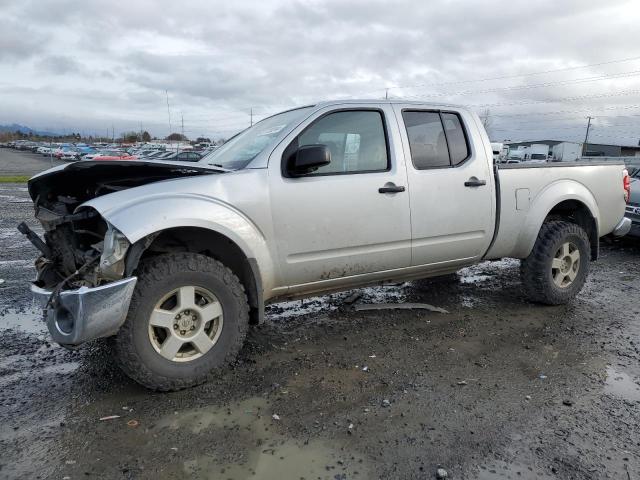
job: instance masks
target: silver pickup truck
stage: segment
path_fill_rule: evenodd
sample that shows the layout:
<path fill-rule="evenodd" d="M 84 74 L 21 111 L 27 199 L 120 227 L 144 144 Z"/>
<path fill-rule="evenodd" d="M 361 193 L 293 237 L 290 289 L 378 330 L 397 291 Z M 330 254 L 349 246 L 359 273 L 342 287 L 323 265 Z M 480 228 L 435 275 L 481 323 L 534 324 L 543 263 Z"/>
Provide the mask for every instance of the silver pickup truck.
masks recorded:
<path fill-rule="evenodd" d="M 46 323 L 54 340 L 65 346 L 75 346 L 100 337 L 109 337 L 117 360 L 129 377 L 156 390 L 175 390 L 203 382 L 218 368 L 233 360 L 244 341 L 249 324 L 262 322 L 266 303 L 383 282 L 444 275 L 480 261 L 511 257 L 521 259 L 522 282 L 531 301 L 558 305 L 569 301 L 582 289 L 591 261 L 597 258 L 600 236 L 626 234 L 631 221 L 624 218 L 629 182 L 623 165 L 570 163 L 494 166 L 491 144 L 476 115 L 461 107 L 391 101 L 335 101 L 294 109 L 269 117 L 240 133 L 199 163 L 124 161 L 84 161 L 54 168 L 31 178 L 28 188 L 44 231 L 44 242 L 23 224 L 19 227 L 43 253 L 36 262 L 38 276 L 31 289 L 45 310 Z"/>

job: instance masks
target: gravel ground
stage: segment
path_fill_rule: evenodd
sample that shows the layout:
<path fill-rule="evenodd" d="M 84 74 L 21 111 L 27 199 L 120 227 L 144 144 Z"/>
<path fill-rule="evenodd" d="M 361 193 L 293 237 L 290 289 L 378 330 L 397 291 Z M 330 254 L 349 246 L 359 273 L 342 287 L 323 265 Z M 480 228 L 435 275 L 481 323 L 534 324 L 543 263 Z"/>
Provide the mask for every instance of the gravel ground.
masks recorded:
<path fill-rule="evenodd" d="M 31 176 L 51 167 L 64 163 L 63 161 L 53 158 L 43 156 L 43 155 L 25 151 L 20 151 L 7 148 L 0 148 L 0 176 L 7 175 L 22 175 Z"/>
<path fill-rule="evenodd" d="M 356 304 L 386 302 L 426 302 L 449 310 L 449 314 L 420 311 L 357 311 L 344 301 L 352 292 L 269 306 L 267 323 L 252 329 L 237 362 L 214 382 L 185 391 L 168 394 L 150 393 L 127 379 L 111 362 L 106 344 L 98 341 L 73 353 L 51 344 L 27 291 L 36 252 L 13 228 L 22 219 L 35 227 L 24 186 L 0 185 L 3 207 L 0 217 L 0 333 L 0 478 L 201 478 L 312 479 L 435 478 L 437 468 L 444 468 L 452 479 L 640 479 L 640 277 L 640 245 L 629 241 L 605 245 L 584 290 L 570 306 L 546 307 L 526 302 L 520 289 L 517 261 L 488 262 L 462 271 L 455 280 L 415 282 L 360 290 Z"/>

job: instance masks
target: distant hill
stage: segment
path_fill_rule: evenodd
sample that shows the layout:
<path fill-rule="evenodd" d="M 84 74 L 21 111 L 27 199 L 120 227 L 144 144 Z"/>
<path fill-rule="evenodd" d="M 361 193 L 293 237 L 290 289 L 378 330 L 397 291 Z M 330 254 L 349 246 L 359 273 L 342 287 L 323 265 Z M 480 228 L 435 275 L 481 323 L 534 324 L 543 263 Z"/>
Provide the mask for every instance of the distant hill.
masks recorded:
<path fill-rule="evenodd" d="M 4 133 L 6 132 L 10 133 L 18 131 L 22 133 L 27 134 L 42 136 L 58 136 L 61 134 L 46 131 L 42 131 L 31 129 L 30 127 L 14 123 L 9 125 L 0 125 L 0 133 Z"/>

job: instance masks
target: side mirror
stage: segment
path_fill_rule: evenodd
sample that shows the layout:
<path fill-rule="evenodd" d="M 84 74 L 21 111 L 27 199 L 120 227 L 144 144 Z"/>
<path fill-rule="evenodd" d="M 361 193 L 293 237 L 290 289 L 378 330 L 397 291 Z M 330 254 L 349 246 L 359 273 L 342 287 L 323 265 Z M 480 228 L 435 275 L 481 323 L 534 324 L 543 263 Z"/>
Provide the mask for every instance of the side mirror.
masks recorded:
<path fill-rule="evenodd" d="M 300 176 L 310 173 L 323 166 L 331 164 L 331 153 L 328 147 L 325 145 L 314 144 L 300 147 L 290 158 L 287 168 L 289 174 L 293 176 Z"/>

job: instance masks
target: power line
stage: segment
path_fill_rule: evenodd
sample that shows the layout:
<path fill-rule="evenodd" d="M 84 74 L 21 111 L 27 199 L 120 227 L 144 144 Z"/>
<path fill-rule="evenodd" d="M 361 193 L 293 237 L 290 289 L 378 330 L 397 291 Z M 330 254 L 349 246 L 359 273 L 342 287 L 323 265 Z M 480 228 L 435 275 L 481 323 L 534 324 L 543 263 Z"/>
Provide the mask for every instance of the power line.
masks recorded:
<path fill-rule="evenodd" d="M 516 78 L 568 71 L 605 65 L 628 62 L 632 61 L 639 60 L 640 56 L 639 56 L 620 59 L 571 67 L 567 67 L 527 73 L 521 74 L 514 74 L 497 76 L 478 79 L 463 80 L 432 83 L 426 83 L 414 85 L 403 85 L 386 87 L 390 89 L 401 89 L 414 88 L 426 86 L 431 87 L 436 86 L 462 84 Z"/>
<path fill-rule="evenodd" d="M 510 106 L 514 106 L 534 104 L 555 103 L 559 103 L 567 101 L 574 101 L 587 99 L 606 98 L 636 94 L 640 93 L 640 90 L 636 89 L 634 90 L 627 90 L 611 93 L 591 94 L 569 97 L 561 97 L 554 99 L 529 100 L 518 102 L 503 103 L 483 104 L 478 104 L 468 105 L 469 107 L 480 108 Z"/>
<path fill-rule="evenodd" d="M 465 95 L 476 94 L 494 93 L 504 91 L 515 91 L 566 85 L 592 82 L 612 79 L 633 77 L 640 75 L 640 70 L 633 70 L 635 71 L 622 72 L 615 74 L 604 74 L 598 76 L 567 80 L 561 80 L 553 82 L 547 82 L 538 84 L 520 85 L 491 88 L 493 89 L 477 90 L 473 91 L 471 90 L 452 92 L 442 92 L 432 93 L 427 96 L 432 97 L 463 96 Z M 419 98 L 423 95 L 410 95 L 397 97 L 401 99 Z"/>
<path fill-rule="evenodd" d="M 536 112 L 531 112 L 507 114 L 493 114 L 492 112 L 492 117 L 517 117 L 546 116 L 550 116 L 562 114 L 573 113 L 584 113 L 585 110 L 593 110 L 593 107 L 583 107 L 579 110 L 562 110 L 558 111 Z M 617 105 L 606 107 L 601 107 L 598 109 L 604 111 L 617 110 L 635 110 L 640 109 L 640 105 L 636 104 L 630 105 Z M 603 117 L 600 114 L 599 117 Z"/>

